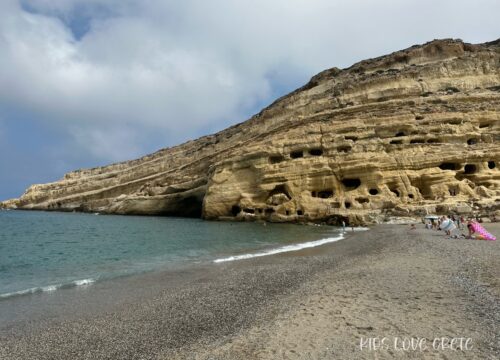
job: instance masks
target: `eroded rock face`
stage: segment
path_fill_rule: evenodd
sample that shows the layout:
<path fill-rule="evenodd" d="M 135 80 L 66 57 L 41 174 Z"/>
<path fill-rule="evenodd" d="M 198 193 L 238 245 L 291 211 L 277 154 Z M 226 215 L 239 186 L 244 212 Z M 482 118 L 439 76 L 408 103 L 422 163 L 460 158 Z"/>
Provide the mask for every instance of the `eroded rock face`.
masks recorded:
<path fill-rule="evenodd" d="M 307 85 L 280 99 L 249 120 L 220 132 L 128 162 L 69 173 L 59 182 L 31 186 L 21 198 L 2 203 L 4 207 L 127 214 L 158 214 L 202 217 L 208 219 L 262 219 L 270 221 L 319 221 L 336 222 L 346 218 L 352 223 L 367 223 L 381 220 L 390 215 L 415 215 L 454 211 L 461 212 L 474 206 L 498 211 L 500 196 L 500 41 L 478 45 L 465 44 L 455 40 L 438 40 L 378 58 L 360 62 L 347 69 L 329 69 L 315 76 Z"/>

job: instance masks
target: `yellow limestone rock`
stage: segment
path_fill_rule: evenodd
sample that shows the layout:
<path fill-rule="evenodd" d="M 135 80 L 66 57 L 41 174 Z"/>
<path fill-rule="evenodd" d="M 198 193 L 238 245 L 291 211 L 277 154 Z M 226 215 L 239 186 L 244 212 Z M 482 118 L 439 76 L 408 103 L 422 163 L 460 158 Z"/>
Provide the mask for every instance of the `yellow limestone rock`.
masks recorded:
<path fill-rule="evenodd" d="M 500 40 L 475 46 L 458 40 L 437 40 L 385 56 L 360 62 L 344 70 L 333 68 L 316 75 L 303 87 L 280 99 L 247 121 L 217 133 L 131 161 L 68 173 L 61 181 L 30 187 L 21 198 L 4 202 L 0 206 L 12 208 L 132 214 L 152 214 L 200 216 L 206 219 L 258 219 L 283 222 L 312 221 L 336 223 L 345 218 L 352 223 L 367 223 L 381 221 L 392 215 L 396 216 L 479 209 L 492 212 L 498 211 L 500 197 Z"/>

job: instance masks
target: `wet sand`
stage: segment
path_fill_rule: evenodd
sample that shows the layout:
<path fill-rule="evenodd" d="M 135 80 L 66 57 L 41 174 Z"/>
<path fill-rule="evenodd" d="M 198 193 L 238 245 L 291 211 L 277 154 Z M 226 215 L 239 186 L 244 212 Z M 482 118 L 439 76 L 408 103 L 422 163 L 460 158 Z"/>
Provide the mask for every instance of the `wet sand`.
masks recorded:
<path fill-rule="evenodd" d="M 0 311 L 18 312 L 0 325 L 0 359 L 358 359 L 389 358 L 496 359 L 500 357 L 499 329 L 500 323 L 500 242 L 446 239 L 443 233 L 418 228 L 415 232 L 403 225 L 380 225 L 367 232 L 356 233 L 341 241 L 305 251 L 138 276 L 78 289 L 65 290 L 49 296 L 38 295 L 0 304 Z M 469 350 L 433 349 L 434 338 L 470 338 Z M 397 339 L 425 339 L 425 348 L 404 351 Z M 385 348 L 374 350 L 366 345 L 370 338 L 386 339 Z M 486 224 L 487 229 L 498 237 L 500 224 Z"/>

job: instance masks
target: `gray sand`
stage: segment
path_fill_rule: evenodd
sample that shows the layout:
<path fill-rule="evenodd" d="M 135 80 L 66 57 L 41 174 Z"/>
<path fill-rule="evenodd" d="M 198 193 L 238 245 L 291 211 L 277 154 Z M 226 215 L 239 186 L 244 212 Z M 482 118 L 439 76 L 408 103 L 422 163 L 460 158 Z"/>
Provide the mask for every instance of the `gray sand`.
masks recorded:
<path fill-rule="evenodd" d="M 151 274 L 93 286 L 83 292 L 66 290 L 53 297 L 32 297 L 30 301 L 40 300 L 40 313 L 14 317 L 10 322 L 0 325 L 0 359 L 334 359 L 387 358 L 498 359 L 500 355 L 499 331 L 500 319 L 500 242 L 445 239 L 442 233 L 423 229 L 412 231 L 401 225 L 383 225 L 332 244 L 300 252 L 200 267 L 185 271 Z M 434 338 L 472 338 L 472 350 L 434 350 L 431 345 Z M 426 338 L 428 349 L 411 351 L 395 350 L 392 341 L 396 338 Z M 360 338 L 387 338 L 391 346 L 378 350 L 360 349 Z M 500 226 L 496 224 L 486 227 L 498 237 Z M 0 312 L 8 308 L 8 304 L 0 305 Z"/>

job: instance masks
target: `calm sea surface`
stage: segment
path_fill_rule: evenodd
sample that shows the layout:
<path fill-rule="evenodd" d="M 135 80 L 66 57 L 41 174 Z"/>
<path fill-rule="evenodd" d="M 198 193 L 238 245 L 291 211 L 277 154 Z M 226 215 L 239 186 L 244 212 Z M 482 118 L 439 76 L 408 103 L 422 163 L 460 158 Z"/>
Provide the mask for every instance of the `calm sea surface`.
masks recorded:
<path fill-rule="evenodd" d="M 271 224 L 215 222 L 181 218 L 123 216 L 64 213 L 12 211 L 0 211 L 0 300 L 7 298 L 33 293 L 58 290 L 63 288 L 89 284 L 101 280 L 194 263 L 244 259 L 248 257 L 291 250 L 321 244 L 317 240 L 339 237 L 339 231 L 331 227 L 325 227 Z"/>

